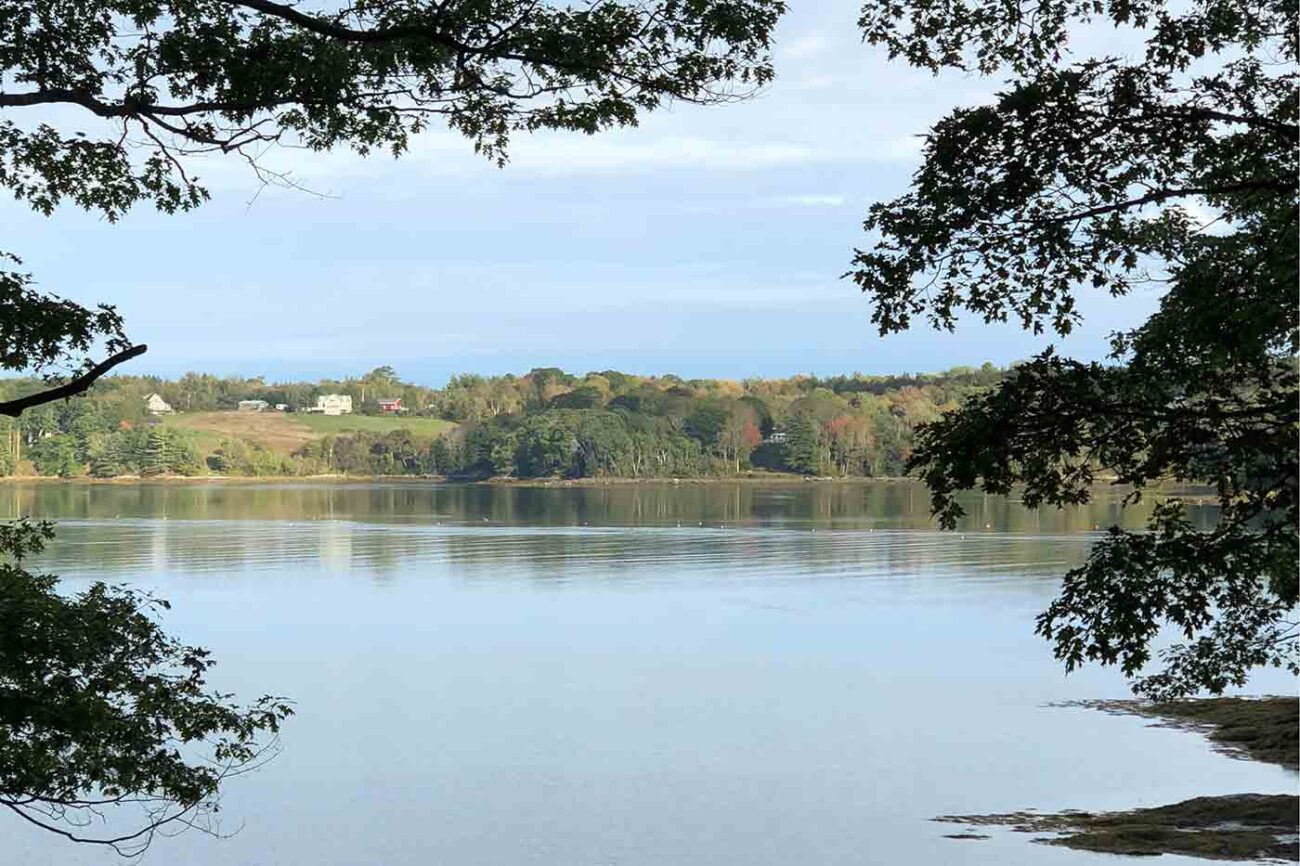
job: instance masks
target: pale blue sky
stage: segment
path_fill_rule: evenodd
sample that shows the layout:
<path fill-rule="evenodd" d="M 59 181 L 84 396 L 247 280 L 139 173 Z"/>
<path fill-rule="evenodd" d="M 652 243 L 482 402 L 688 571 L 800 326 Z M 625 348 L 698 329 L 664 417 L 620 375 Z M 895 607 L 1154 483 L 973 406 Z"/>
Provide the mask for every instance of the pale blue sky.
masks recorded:
<path fill-rule="evenodd" d="M 256 179 L 237 161 L 205 161 L 198 168 L 214 199 L 194 214 L 167 217 L 141 208 L 116 225 L 66 207 L 47 220 L 10 201 L 0 204 L 5 248 L 20 254 L 43 287 L 80 300 L 117 303 L 134 339 L 151 345 L 130 371 L 174 375 L 186 370 L 310 378 L 358 373 L 387 362 L 411 380 L 440 385 L 451 372 L 521 372 L 535 366 L 732 377 L 813 373 L 915 371 L 1024 358 L 1047 344 L 1014 328 L 968 323 L 954 336 L 919 326 L 907 335 L 879 338 L 871 326 L 869 302 L 838 275 L 847 270 L 854 247 L 869 243 L 860 226 L 868 203 L 902 192 L 917 160 L 917 135 L 956 104 L 983 101 L 997 83 L 957 74 L 934 77 L 886 61 L 883 52 L 859 43 L 854 2 L 796 8 L 778 28 L 777 82 L 748 104 L 706 108 L 682 106 L 648 117 L 640 128 L 592 138 L 550 135 L 515 141 L 512 164 L 500 171 L 474 156 L 468 143 L 444 131 L 426 134 L 403 159 L 294 151 L 276 154 L 271 163 L 329 199 L 281 189 L 257 193 Z M 1087 326 L 1061 346 L 1076 357 L 1101 357 L 1107 332 L 1135 324 L 1153 308 L 1156 298 L 1148 295 L 1123 300 L 1082 298 Z"/>

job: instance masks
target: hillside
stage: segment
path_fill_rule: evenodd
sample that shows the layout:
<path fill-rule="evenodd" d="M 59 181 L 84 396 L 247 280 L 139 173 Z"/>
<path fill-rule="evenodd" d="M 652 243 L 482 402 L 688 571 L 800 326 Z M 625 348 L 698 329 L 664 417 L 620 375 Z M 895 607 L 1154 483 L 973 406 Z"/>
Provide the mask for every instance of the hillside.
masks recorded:
<path fill-rule="evenodd" d="M 403 429 L 421 437 L 435 437 L 455 427 L 455 423 L 437 418 L 401 416 L 367 416 L 355 415 L 327 416 L 318 414 L 266 412 L 210 411 L 206 412 L 178 413 L 164 418 L 164 425 L 193 432 L 197 446 L 206 451 L 215 450 L 224 439 L 240 439 L 278 454 L 289 455 L 306 445 L 327 435 L 352 432 L 389 433 Z"/>
<path fill-rule="evenodd" d="M 404 382 L 387 366 L 341 381 L 267 383 L 264 379 L 188 374 L 177 380 L 126 376 L 105 377 L 83 398 L 26 412 L 16 422 L 0 421 L 0 475 L 93 476 L 225 475 L 230 476 L 393 475 L 532 478 L 733 476 L 757 470 L 815 476 L 898 476 L 905 471 L 917 429 L 999 382 L 1007 373 L 986 365 L 927 374 L 728 380 L 635 375 L 612 370 L 578 375 L 555 368 L 536 368 L 522 375 L 454 376 L 442 389 Z M 310 407 L 330 394 L 350 401 L 356 411 L 348 415 L 236 411 L 242 400 Z M 18 395 L 43 384 L 31 378 L 0 380 L 0 394 Z M 411 411 L 401 415 L 378 414 L 388 401 L 399 401 Z"/>

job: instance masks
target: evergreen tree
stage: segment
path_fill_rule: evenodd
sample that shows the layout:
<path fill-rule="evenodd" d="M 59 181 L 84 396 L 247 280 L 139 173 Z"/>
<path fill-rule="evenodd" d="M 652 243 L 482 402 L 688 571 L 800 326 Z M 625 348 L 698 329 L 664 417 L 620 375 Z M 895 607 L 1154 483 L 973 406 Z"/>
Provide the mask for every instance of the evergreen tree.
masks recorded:
<path fill-rule="evenodd" d="M 98 449 L 90 455 L 90 472 L 92 476 L 99 478 L 115 477 L 127 473 L 122 459 L 121 438 L 115 435 L 110 435 L 103 440 Z"/>
<path fill-rule="evenodd" d="M 432 442 L 429 451 L 429 471 L 433 474 L 446 474 L 453 470 L 452 456 L 445 438 L 440 436 Z"/>
<path fill-rule="evenodd" d="M 821 450 L 819 426 L 814 418 L 808 414 L 798 413 L 789 418 L 786 427 L 786 465 L 793 471 L 805 474 L 819 474 L 822 470 Z"/>
<path fill-rule="evenodd" d="M 0 475 L 7 476 L 14 474 L 17 468 L 18 456 L 15 451 L 19 446 L 20 433 L 16 424 L 10 421 L 8 422 L 0 422 Z"/>
<path fill-rule="evenodd" d="M 149 431 L 142 474 L 146 476 L 154 476 L 166 474 L 171 470 L 171 451 L 169 438 L 161 427 L 155 427 Z"/>
<path fill-rule="evenodd" d="M 198 453 L 193 444 L 182 431 L 164 427 L 164 434 L 166 441 L 167 468 L 170 472 L 185 476 L 191 476 L 199 474 L 202 469 L 202 464 Z"/>

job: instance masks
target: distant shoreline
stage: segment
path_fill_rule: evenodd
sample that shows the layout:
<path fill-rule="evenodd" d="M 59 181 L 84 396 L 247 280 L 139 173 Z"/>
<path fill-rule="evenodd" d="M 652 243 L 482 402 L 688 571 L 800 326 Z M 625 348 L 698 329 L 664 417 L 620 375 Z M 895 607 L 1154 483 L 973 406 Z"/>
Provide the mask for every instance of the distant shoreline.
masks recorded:
<path fill-rule="evenodd" d="M 670 477 L 596 477 L 571 479 L 553 478 L 520 479 L 505 477 L 473 479 L 442 476 L 325 474 L 304 476 L 179 476 L 173 475 L 145 476 L 118 476 L 109 478 L 38 476 L 0 476 L 0 484 L 34 483 L 107 485 L 111 486 L 209 484 L 228 482 L 271 485 L 295 483 L 396 483 L 534 488 L 595 487 L 653 485 L 680 486 L 684 485 L 753 484 L 836 484 L 917 482 L 911 477 L 826 476 L 806 476 L 783 473 L 764 473 L 735 476 Z"/>

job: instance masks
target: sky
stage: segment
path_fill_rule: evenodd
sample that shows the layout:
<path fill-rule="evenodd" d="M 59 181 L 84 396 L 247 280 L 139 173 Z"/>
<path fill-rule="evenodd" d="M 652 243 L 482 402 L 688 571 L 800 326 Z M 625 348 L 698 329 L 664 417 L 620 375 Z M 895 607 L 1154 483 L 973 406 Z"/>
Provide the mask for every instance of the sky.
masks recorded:
<path fill-rule="evenodd" d="M 1083 327 L 1065 341 L 971 320 L 947 334 L 918 323 L 909 334 L 880 337 L 870 323 L 871 305 L 843 275 L 856 248 L 871 245 L 861 226 L 868 204 L 902 193 L 919 160 L 920 133 L 955 106 L 986 102 L 1000 82 L 952 72 L 938 77 L 909 68 L 859 41 L 856 3 L 837 0 L 796 7 L 780 24 L 775 40 L 776 82 L 745 104 L 677 107 L 646 116 L 638 128 L 599 135 L 549 134 L 516 138 L 504 170 L 486 163 L 463 138 L 441 129 L 423 134 L 403 158 L 284 150 L 266 161 L 312 191 L 262 189 L 247 167 L 232 159 L 207 159 L 195 168 L 213 199 L 194 213 L 167 217 L 141 206 L 115 225 L 67 206 L 47 219 L 10 200 L 0 204 L 5 249 L 19 254 L 42 288 L 83 302 L 114 302 L 125 317 L 130 336 L 151 349 L 123 372 L 177 375 L 188 370 L 283 379 L 340 377 L 391 364 L 405 380 L 440 386 L 450 374 L 522 372 L 537 366 L 705 377 L 929 371 L 960 365 L 1009 364 L 1054 343 L 1072 357 L 1101 358 L 1110 332 L 1136 325 L 1155 308 L 1154 294 L 1116 300 L 1082 295 Z"/>

